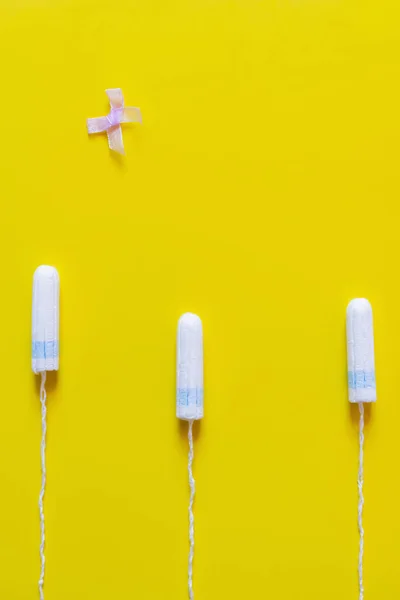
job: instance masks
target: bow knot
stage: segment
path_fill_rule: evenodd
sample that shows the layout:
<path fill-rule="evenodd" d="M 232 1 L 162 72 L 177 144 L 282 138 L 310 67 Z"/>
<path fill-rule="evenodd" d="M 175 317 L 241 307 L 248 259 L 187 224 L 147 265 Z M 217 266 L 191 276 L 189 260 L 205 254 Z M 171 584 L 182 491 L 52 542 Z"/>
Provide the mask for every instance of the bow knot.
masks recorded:
<path fill-rule="evenodd" d="M 118 125 L 123 122 L 123 118 L 124 110 L 123 108 L 111 108 L 111 112 L 107 115 L 107 119 L 109 120 L 110 126 L 113 126 Z"/>

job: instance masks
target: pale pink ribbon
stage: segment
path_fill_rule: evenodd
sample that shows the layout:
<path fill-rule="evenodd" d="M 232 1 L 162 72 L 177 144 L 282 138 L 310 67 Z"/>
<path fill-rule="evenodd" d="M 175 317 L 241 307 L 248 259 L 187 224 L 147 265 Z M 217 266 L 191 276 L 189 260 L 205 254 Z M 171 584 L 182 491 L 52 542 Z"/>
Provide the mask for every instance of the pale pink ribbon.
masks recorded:
<path fill-rule="evenodd" d="M 136 107 L 125 107 L 123 95 L 121 88 L 115 88 L 113 89 L 107 89 L 106 92 L 110 102 L 111 110 L 107 116 L 87 119 L 88 134 L 99 133 L 107 131 L 108 141 L 110 149 L 124 155 L 124 149 L 121 124 L 135 122 L 142 123 L 142 118 L 140 109 Z"/>

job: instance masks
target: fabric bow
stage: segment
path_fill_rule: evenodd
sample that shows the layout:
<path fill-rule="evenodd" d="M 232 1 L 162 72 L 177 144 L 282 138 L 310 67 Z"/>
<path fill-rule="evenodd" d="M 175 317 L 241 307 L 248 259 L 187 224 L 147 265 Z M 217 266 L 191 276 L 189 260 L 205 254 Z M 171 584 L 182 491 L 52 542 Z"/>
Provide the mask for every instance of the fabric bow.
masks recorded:
<path fill-rule="evenodd" d="M 88 134 L 99 133 L 107 131 L 108 141 L 110 149 L 124 155 L 124 149 L 121 124 L 135 122 L 142 123 L 142 118 L 140 109 L 136 107 L 125 107 L 123 95 L 121 88 L 115 88 L 113 89 L 107 89 L 106 93 L 109 99 L 111 108 L 110 112 L 107 116 L 87 119 Z"/>

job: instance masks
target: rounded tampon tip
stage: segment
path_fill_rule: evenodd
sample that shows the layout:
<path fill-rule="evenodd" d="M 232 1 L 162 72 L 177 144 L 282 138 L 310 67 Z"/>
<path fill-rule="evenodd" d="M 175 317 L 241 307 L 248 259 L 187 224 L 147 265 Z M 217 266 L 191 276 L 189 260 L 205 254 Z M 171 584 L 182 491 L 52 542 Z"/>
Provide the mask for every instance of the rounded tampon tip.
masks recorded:
<path fill-rule="evenodd" d="M 59 279 L 58 271 L 55 267 L 47 265 L 39 265 L 41 266 L 37 267 L 34 273 L 34 278 L 46 277 L 50 278 L 54 277 L 58 279 Z"/>
<path fill-rule="evenodd" d="M 363 298 L 355 298 L 350 301 L 347 307 L 347 314 L 350 314 L 354 311 L 360 314 L 372 314 L 372 308 L 371 303 L 367 299 Z"/>
<path fill-rule="evenodd" d="M 376 389 L 374 347 L 373 322 L 372 307 L 369 301 L 364 298 L 357 298 L 350 301 L 347 307 L 346 316 L 347 348 L 348 374 L 348 388 L 349 400 L 352 403 L 365 402 L 376 402 Z"/>
<path fill-rule="evenodd" d="M 197 328 L 202 329 L 202 324 L 201 320 L 199 316 L 193 313 L 187 312 L 189 313 L 184 313 L 179 319 L 178 323 L 178 327 L 183 326 L 193 328 Z"/>
<path fill-rule="evenodd" d="M 203 404 L 203 336 L 201 319 L 195 314 L 191 313 L 185 313 L 180 318 L 178 322 L 177 341 L 177 382 L 176 405 L 176 416 L 181 419 L 188 420 L 202 419 L 204 413 Z"/>
<path fill-rule="evenodd" d="M 32 368 L 35 373 L 47 371 L 58 370 L 59 366 L 59 276 L 56 268 L 48 265 L 41 265 L 35 270 L 33 280 L 32 311 Z"/>

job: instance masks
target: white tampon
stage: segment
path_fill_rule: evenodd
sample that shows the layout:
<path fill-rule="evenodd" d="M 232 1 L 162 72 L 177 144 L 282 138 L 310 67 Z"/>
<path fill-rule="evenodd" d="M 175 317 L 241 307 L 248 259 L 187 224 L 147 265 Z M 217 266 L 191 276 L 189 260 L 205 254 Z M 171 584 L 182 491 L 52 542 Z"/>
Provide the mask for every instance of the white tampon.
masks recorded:
<path fill-rule="evenodd" d="M 40 600 L 44 599 L 43 589 L 45 570 L 45 518 L 43 505 L 46 487 L 46 443 L 47 421 L 46 395 L 45 384 L 47 371 L 59 370 L 59 280 L 58 271 L 53 267 L 44 265 L 37 268 L 34 274 L 32 306 L 32 368 L 35 373 L 40 373 L 41 377 L 40 395 L 42 428 L 41 447 L 41 487 L 39 497 L 40 534 L 40 559 L 41 563 L 40 576 L 38 583 Z"/>
<path fill-rule="evenodd" d="M 189 508 L 189 547 L 188 570 L 188 594 L 190 600 L 194 599 L 193 584 L 194 533 L 194 521 L 193 506 L 195 494 L 195 481 L 193 477 L 192 467 L 194 455 L 193 436 L 193 421 L 203 418 L 203 337 L 201 320 L 196 314 L 186 313 L 179 318 L 177 337 L 177 380 L 176 413 L 177 417 L 188 421 L 188 438 L 189 442 L 188 469 L 190 493 Z"/>
<path fill-rule="evenodd" d="M 359 594 L 359 600 L 364 600 L 363 566 L 364 544 L 363 509 L 364 505 L 363 485 L 364 479 L 364 403 L 376 402 L 374 346 L 372 308 L 368 300 L 358 298 L 352 300 L 347 307 L 346 323 L 347 337 L 348 385 L 349 399 L 350 403 L 358 403 L 360 416 L 359 427 L 359 449 L 358 490 L 358 519 L 359 541 L 358 572 Z"/>
<path fill-rule="evenodd" d="M 186 420 L 196 420 L 203 418 L 203 343 L 202 324 L 201 320 L 197 315 L 190 313 L 186 313 L 179 318 L 177 337 L 177 385 L 176 414 L 178 418 Z"/>
<path fill-rule="evenodd" d="M 57 270 L 53 267 L 44 265 L 38 267 L 34 274 L 32 308 L 32 368 L 35 373 L 58 370 L 59 364 L 59 278 Z"/>
<path fill-rule="evenodd" d="M 351 300 L 347 308 L 347 344 L 349 400 L 351 403 L 366 402 L 376 402 L 376 397 L 374 345 L 372 308 L 368 300 L 360 298 Z"/>

